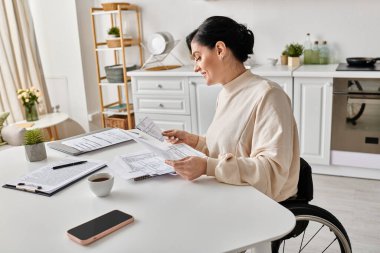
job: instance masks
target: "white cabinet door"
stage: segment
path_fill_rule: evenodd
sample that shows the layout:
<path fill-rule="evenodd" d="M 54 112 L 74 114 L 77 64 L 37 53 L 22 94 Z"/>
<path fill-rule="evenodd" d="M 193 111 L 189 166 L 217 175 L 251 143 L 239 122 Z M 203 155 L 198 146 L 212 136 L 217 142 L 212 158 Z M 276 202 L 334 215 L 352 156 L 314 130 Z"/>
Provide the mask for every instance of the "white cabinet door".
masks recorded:
<path fill-rule="evenodd" d="M 222 87 L 221 85 L 214 85 L 208 86 L 203 78 L 191 78 L 190 81 L 190 95 L 191 103 L 195 105 L 192 108 L 193 125 L 193 132 L 201 135 L 206 135 L 207 130 L 213 119 L 215 113 L 217 97 Z"/>
<path fill-rule="evenodd" d="M 293 106 L 293 78 L 289 76 L 285 77 L 273 76 L 263 76 L 266 78 L 277 83 L 282 87 L 289 97 Z"/>
<path fill-rule="evenodd" d="M 332 78 L 310 78 L 294 77 L 294 112 L 298 127 L 300 140 L 301 156 L 310 163 L 328 165 L 330 161 L 331 120 L 332 110 Z"/>

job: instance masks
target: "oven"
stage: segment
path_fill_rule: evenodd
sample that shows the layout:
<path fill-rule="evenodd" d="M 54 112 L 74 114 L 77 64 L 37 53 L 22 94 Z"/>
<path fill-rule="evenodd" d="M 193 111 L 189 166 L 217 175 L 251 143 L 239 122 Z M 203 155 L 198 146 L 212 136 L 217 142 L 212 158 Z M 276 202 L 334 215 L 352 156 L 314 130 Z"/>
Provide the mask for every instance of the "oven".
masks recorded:
<path fill-rule="evenodd" d="M 333 150 L 380 154 L 380 79 L 360 78 L 334 78 L 333 87 L 333 103 L 332 126 L 331 146 Z"/>

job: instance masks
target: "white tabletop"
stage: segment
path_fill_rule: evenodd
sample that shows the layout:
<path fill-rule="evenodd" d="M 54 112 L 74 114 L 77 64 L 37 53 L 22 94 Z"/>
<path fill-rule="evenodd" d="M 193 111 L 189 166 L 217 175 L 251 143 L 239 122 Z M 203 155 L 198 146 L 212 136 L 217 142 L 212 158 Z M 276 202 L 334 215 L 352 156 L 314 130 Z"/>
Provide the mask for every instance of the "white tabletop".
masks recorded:
<path fill-rule="evenodd" d="M 48 114 L 47 114 L 39 116 L 39 120 L 30 122 L 31 123 L 33 123 L 33 126 L 29 127 L 27 127 L 28 130 L 32 129 L 41 128 L 41 129 L 51 127 L 63 122 L 69 118 L 67 114 L 65 113 L 50 113 Z M 26 119 L 15 123 L 13 124 L 27 123 Z"/>
<path fill-rule="evenodd" d="M 210 177 L 203 177 L 192 182 L 182 179 L 178 176 L 163 176 L 136 182 L 123 180 L 116 175 L 115 183 L 110 196 L 103 198 L 95 197 L 90 191 L 86 181 L 82 180 L 51 197 L 47 197 L 9 189 L 0 188 L 0 252 L 154 252 L 236 252 L 252 247 L 264 252 L 269 252 L 270 241 L 288 233 L 295 226 L 295 218 L 289 211 L 250 186 L 234 186 L 221 183 Z M 134 216 L 135 222 L 88 246 L 82 246 L 68 239 L 66 235 L 67 230 L 114 209 L 119 209 Z M 30 163 L 26 161 L 23 146 L 0 151 L 0 184 L 16 178 L 45 164 L 62 158 L 64 154 L 47 147 L 48 159 L 42 162 Z M 101 159 L 111 161 L 116 155 L 141 149 L 138 143 L 127 143 L 80 156 L 80 158 Z M 111 170 L 107 167 L 104 171 Z"/>

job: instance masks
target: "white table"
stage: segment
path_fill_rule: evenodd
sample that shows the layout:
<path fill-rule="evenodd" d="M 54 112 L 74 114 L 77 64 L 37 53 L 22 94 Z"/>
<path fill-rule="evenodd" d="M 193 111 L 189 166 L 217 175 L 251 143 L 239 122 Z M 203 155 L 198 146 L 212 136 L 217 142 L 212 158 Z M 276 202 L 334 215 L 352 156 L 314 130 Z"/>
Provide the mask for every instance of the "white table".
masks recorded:
<path fill-rule="evenodd" d="M 254 248 L 254 252 L 270 252 L 270 241 L 281 237 L 291 231 L 295 224 L 295 218 L 289 211 L 250 186 L 234 186 L 220 183 L 210 177 L 203 177 L 192 182 L 170 175 L 148 179 L 140 182 L 126 181 L 116 176 L 111 195 L 104 198 L 95 197 L 90 191 L 86 181 L 82 180 L 51 197 L 47 197 L 0 187 L 0 252 L 148 252 L 239 252 L 245 249 Z M 114 209 L 118 209 L 129 213 L 135 217 L 135 222 L 88 246 L 81 246 L 67 238 L 66 230 Z M 38 167 L 64 157 L 63 153 L 47 148 L 48 159 L 42 162 L 30 163 L 26 161 L 23 146 L 0 151 L 0 183 L 16 178 Z M 112 160 L 115 155 L 137 150 L 141 148 L 139 144 L 130 142 L 106 149 L 82 155 L 79 158 Z"/>
<path fill-rule="evenodd" d="M 57 130 L 56 125 L 57 125 L 63 122 L 69 118 L 69 116 L 65 113 L 50 113 L 43 115 L 39 116 L 39 120 L 35 121 L 28 122 L 25 120 L 19 121 L 14 123 L 14 125 L 20 124 L 33 123 L 33 126 L 25 128 L 28 130 L 39 128 L 42 129 L 47 129 L 49 136 L 50 140 L 54 140 L 59 139 L 58 131 Z"/>

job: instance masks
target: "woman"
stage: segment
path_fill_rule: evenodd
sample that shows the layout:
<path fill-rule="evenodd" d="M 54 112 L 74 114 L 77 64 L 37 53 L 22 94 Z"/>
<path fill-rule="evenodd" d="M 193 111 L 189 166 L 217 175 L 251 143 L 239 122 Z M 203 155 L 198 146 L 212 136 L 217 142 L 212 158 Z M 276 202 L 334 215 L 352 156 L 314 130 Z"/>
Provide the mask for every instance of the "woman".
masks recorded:
<path fill-rule="evenodd" d="M 280 86 L 273 82 L 262 78 L 245 69 L 243 62 L 247 60 L 248 54 L 252 54 L 254 39 L 253 33 L 244 26 L 227 17 L 214 16 L 205 20 L 200 27 L 187 36 L 187 43 L 195 63 L 195 72 L 200 72 L 205 79 L 208 85 L 222 84 L 223 88 L 218 97 L 215 115 L 205 137 L 178 130 L 169 130 L 162 132 L 171 143 L 185 143 L 206 154 L 207 158 L 189 157 L 176 161 L 165 161 L 174 168 L 179 175 L 189 180 L 194 180 L 202 175 L 215 176 L 218 181 L 235 185 L 251 185 L 278 202 L 288 199 L 296 194 L 298 181 L 300 160 L 297 128 L 292 112 L 290 100 Z"/>

